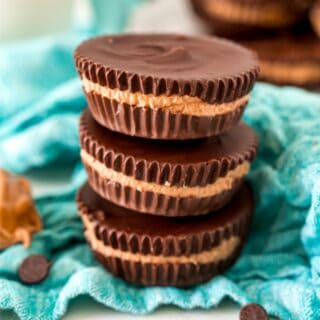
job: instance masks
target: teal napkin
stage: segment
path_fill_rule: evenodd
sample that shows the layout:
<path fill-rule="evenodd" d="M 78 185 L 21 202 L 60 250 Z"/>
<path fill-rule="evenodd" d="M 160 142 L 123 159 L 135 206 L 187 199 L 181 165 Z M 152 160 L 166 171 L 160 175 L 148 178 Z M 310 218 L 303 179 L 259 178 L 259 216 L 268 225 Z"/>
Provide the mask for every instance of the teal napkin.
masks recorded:
<path fill-rule="evenodd" d="M 109 307 L 120 311 L 138 314 L 147 313 L 164 304 L 172 304 L 185 309 L 215 307 L 224 299 L 228 298 L 242 305 L 252 301 L 262 304 L 270 314 L 286 319 L 320 319 L 320 95 L 295 88 L 280 88 L 261 83 L 256 85 L 244 118 L 257 132 L 260 138 L 259 155 L 253 166 L 249 178 L 255 189 L 256 205 L 254 219 L 248 241 L 238 261 L 229 271 L 205 284 L 187 290 L 171 288 L 139 288 L 128 284 L 106 272 L 94 259 L 83 237 L 82 225 L 76 211 L 74 200 L 76 190 L 85 180 L 85 174 L 79 162 L 79 151 L 77 129 L 79 114 L 86 104 L 72 61 L 72 51 L 75 45 L 90 34 L 83 34 L 59 38 L 40 39 L 11 45 L 0 45 L 0 166 L 17 173 L 22 173 L 34 168 L 45 168 L 52 172 L 59 166 L 73 167 L 74 173 L 66 189 L 36 197 L 36 203 L 44 223 L 44 229 L 35 236 L 31 247 L 27 249 L 18 244 L 0 252 L 0 309 L 12 309 L 21 319 L 44 320 L 59 319 L 64 315 L 71 299 L 84 294 Z M 43 283 L 33 286 L 25 286 L 17 280 L 17 269 L 22 260 L 31 253 L 44 253 L 53 263 L 49 276 Z"/>

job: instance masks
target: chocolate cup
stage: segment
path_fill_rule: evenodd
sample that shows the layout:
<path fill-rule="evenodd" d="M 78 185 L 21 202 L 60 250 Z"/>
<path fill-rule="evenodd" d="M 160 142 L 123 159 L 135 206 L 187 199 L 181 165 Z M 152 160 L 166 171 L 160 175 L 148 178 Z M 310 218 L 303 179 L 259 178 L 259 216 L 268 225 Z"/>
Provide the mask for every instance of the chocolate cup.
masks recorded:
<path fill-rule="evenodd" d="M 143 286 L 147 285 L 187 287 L 208 281 L 214 276 L 223 272 L 233 264 L 239 255 L 249 229 L 254 205 L 252 190 L 248 184 L 244 184 L 229 204 L 217 213 L 202 217 L 174 218 L 143 216 L 137 212 L 116 206 L 110 202 L 105 200 L 98 195 L 87 184 L 79 190 L 77 198 L 79 212 L 87 227 L 91 229 L 93 239 L 86 235 L 95 256 L 106 269 L 115 275 L 129 282 Z M 218 247 L 233 236 L 239 240 L 233 245 L 229 253 L 223 257 L 211 257 L 208 262 L 186 261 L 179 261 L 179 256 L 183 259 L 192 255 L 203 254 Z M 100 251 L 95 249 L 94 241 L 98 240 L 103 246 L 110 247 L 118 252 L 135 255 L 135 259 L 126 256 L 118 257 L 111 254 L 105 255 Z M 150 256 L 167 258 L 174 257 L 176 261 L 165 262 L 160 260 L 151 262 L 143 261 L 144 257 Z"/>
<path fill-rule="evenodd" d="M 300 31 L 309 28 L 308 17 L 308 9 L 311 5 L 312 1 L 304 7 L 297 1 L 286 0 L 284 1 L 278 1 L 279 8 L 283 13 L 284 17 L 290 15 L 291 19 L 281 25 L 260 25 L 236 21 L 229 21 L 217 14 L 210 14 L 205 7 L 206 0 L 190 0 L 190 1 L 195 13 L 206 23 L 209 33 L 235 40 L 242 40 L 255 38 L 258 39 L 262 36 L 269 36 L 276 35 L 284 31 L 295 30 Z M 234 0 L 236 6 L 243 4 L 245 8 L 249 6 L 263 12 L 265 4 L 268 4 L 269 0 L 262 1 Z"/>
<path fill-rule="evenodd" d="M 255 157 L 257 149 L 257 138 L 252 129 L 244 124 L 240 124 L 222 135 L 197 141 L 166 142 L 160 141 L 151 141 L 150 139 L 132 138 L 107 130 L 98 124 L 87 110 L 83 114 L 80 121 L 80 142 L 82 151 L 94 161 L 92 162 L 82 158 L 89 178 L 89 182 L 97 193 L 118 205 L 148 214 L 174 216 L 201 215 L 220 208 L 232 197 L 244 178 L 241 174 L 234 177 L 233 185 L 222 188 L 221 192 L 205 197 L 201 197 L 201 190 L 196 195 L 192 194 L 186 197 L 165 192 L 161 192 L 163 186 L 182 188 L 187 187 L 205 187 L 214 184 L 219 178 L 223 178 L 238 167 L 246 163 L 251 163 Z M 118 178 L 111 178 L 103 173 L 104 168 L 125 179 L 131 178 L 130 184 L 116 180 Z M 141 191 L 139 186 L 140 182 L 149 184 Z M 101 171 L 94 166 L 95 162 L 100 166 Z M 153 186 L 158 187 L 158 190 L 154 190 Z"/>
<path fill-rule="evenodd" d="M 292 33 L 280 34 L 276 36 L 240 42 L 245 46 L 257 52 L 260 59 L 260 63 L 272 64 L 276 64 L 278 68 L 285 68 L 290 70 L 296 68 L 307 66 L 318 70 L 320 66 L 320 40 L 311 32 L 302 32 L 295 34 Z M 305 77 L 292 77 L 290 73 L 284 72 L 282 77 L 278 79 L 278 76 L 270 75 L 267 69 L 262 67 L 259 76 L 260 80 L 272 83 L 278 85 L 286 85 L 299 86 L 308 89 L 318 89 L 320 86 L 320 72 L 316 79 L 313 75 L 311 78 Z"/>
<path fill-rule="evenodd" d="M 121 104 L 114 100 L 110 100 L 92 92 L 89 93 L 85 92 L 90 110 L 93 116 L 97 122 L 108 129 L 128 135 L 152 139 L 171 140 L 181 140 L 203 138 L 218 135 L 228 130 L 237 124 L 240 120 L 245 109 L 246 103 L 235 110 L 221 115 L 213 116 L 195 116 L 178 113 L 177 114 L 159 109 L 154 109 L 147 107 L 138 107 L 127 104 Z"/>
<path fill-rule="evenodd" d="M 74 53 L 75 64 L 81 79 L 85 78 L 105 88 L 127 90 L 132 93 L 150 94 L 154 96 L 184 96 L 197 97 L 201 100 L 212 104 L 230 102 L 247 95 L 251 90 L 258 75 L 258 61 L 256 55 L 251 51 L 233 42 L 213 37 L 203 36 L 189 36 L 178 34 L 123 34 L 119 35 L 101 36 L 85 41 L 77 47 Z"/>
<path fill-rule="evenodd" d="M 215 211 L 218 210 L 227 204 L 240 187 L 245 178 L 235 180 L 231 189 L 222 192 L 214 196 L 208 197 L 174 197 L 166 195 L 160 193 L 140 191 L 136 189 L 121 185 L 120 183 L 115 183 L 109 180 L 101 178 L 100 174 L 85 164 L 85 168 L 88 176 L 88 181 L 91 187 L 102 197 L 120 206 L 146 214 L 173 217 L 193 216 L 204 215 L 211 211 Z"/>
<path fill-rule="evenodd" d="M 246 96 L 251 92 L 259 71 L 257 58 L 254 53 L 235 43 L 217 38 L 204 36 L 190 36 L 175 34 L 123 34 L 117 35 L 103 36 L 87 40 L 78 46 L 74 53 L 75 64 L 80 77 L 84 81 L 88 81 L 101 87 L 132 94 L 152 95 L 154 97 L 181 97 L 198 98 L 197 101 L 211 104 L 213 109 L 216 105 L 234 102 Z M 112 130 L 129 135 L 155 139 L 165 139 L 182 140 L 202 138 L 220 134 L 237 124 L 243 112 L 245 105 L 239 107 L 235 111 L 213 117 L 209 116 L 198 116 L 181 112 L 169 112 L 164 109 L 155 110 L 152 106 L 129 105 L 118 101 L 111 101 L 94 91 L 85 92 L 91 110 L 96 120 L 102 125 Z"/>

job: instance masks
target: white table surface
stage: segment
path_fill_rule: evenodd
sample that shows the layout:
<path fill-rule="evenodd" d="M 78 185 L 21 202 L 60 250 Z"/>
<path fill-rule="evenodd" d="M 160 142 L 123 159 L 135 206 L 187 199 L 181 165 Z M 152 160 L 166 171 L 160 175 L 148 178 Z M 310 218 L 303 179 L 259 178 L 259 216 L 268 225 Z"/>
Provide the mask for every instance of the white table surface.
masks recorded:
<path fill-rule="evenodd" d="M 177 320 L 189 320 L 193 319 L 202 320 L 234 320 L 239 319 L 239 312 L 237 307 L 228 303 L 225 303 L 217 309 L 207 310 L 195 310 L 183 311 L 173 307 L 162 307 L 150 315 L 140 316 L 136 316 L 123 313 L 119 313 L 109 309 L 87 298 L 82 298 L 72 302 L 66 314 L 62 319 L 69 320 L 83 320 L 87 319 L 94 320 L 103 320 L 107 319 L 118 320 L 160 320 L 166 320 L 170 319 Z M 0 320 L 17 320 L 18 318 L 11 312 L 0 312 Z"/>

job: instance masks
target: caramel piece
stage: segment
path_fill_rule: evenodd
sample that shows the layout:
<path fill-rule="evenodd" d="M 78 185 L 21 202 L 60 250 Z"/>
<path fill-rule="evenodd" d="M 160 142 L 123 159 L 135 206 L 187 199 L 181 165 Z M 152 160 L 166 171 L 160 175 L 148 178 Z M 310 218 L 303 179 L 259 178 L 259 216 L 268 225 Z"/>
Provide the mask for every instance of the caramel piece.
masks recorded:
<path fill-rule="evenodd" d="M 11 175 L 10 173 L 0 169 L 0 250 L 21 241 L 25 247 L 29 246 L 31 242 L 31 235 L 41 229 L 42 225 L 41 220 L 36 209 L 32 198 L 30 185 L 27 179 L 23 177 Z"/>

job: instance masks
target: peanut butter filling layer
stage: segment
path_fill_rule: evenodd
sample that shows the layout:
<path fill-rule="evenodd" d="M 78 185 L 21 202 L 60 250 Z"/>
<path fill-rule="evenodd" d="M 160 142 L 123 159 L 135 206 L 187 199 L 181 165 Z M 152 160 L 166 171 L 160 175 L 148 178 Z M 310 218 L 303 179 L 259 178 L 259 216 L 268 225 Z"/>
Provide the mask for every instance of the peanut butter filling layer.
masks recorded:
<path fill-rule="evenodd" d="M 205 8 L 208 13 L 213 16 L 221 17 L 225 20 L 236 23 L 250 24 L 257 25 L 263 27 L 268 26 L 272 27 L 277 26 L 283 26 L 289 24 L 294 21 L 296 17 L 289 14 L 284 14 L 279 5 L 275 4 L 264 4 L 263 8 L 259 7 L 251 6 L 247 5 L 242 2 L 224 0 L 212 1 L 210 0 L 205 2 Z"/>
<path fill-rule="evenodd" d="M 157 96 L 150 94 L 144 94 L 139 92 L 133 93 L 127 90 L 113 89 L 100 85 L 91 81 L 84 77 L 83 76 L 82 81 L 84 89 L 88 93 L 93 92 L 101 96 L 110 100 L 114 100 L 120 103 L 124 103 L 136 107 L 149 107 L 153 109 L 162 109 L 176 114 L 180 113 L 188 115 L 201 116 L 217 116 L 231 112 L 245 105 L 249 99 L 249 94 L 231 102 L 218 104 L 210 104 L 203 101 L 197 97 L 172 95 L 170 96 L 163 95 Z"/>
<path fill-rule="evenodd" d="M 15 176 L 1 169 L 0 170 L 0 250 L 10 246 L 16 243 L 20 242 L 27 247 L 31 244 L 33 234 L 41 230 L 42 224 L 34 203 L 31 192 L 31 186 L 28 180 L 21 176 Z"/>
<path fill-rule="evenodd" d="M 317 7 L 312 9 L 310 12 L 310 20 L 314 29 L 314 30 L 320 38 L 320 6 L 318 1 L 317 3 Z"/>
<path fill-rule="evenodd" d="M 236 236 L 230 238 L 222 241 L 219 245 L 210 250 L 188 256 L 163 256 L 161 255 L 157 256 L 148 254 L 147 256 L 140 253 L 134 253 L 113 248 L 110 246 L 104 244 L 103 241 L 98 239 L 95 234 L 93 225 L 85 214 L 81 216 L 85 227 L 85 235 L 93 250 L 101 254 L 105 257 L 111 257 L 133 262 L 143 263 L 162 264 L 170 263 L 177 264 L 177 263 L 184 264 L 190 263 L 197 264 L 206 264 L 216 262 L 227 259 L 233 253 L 240 243 L 240 238 Z"/>
<path fill-rule="evenodd" d="M 290 81 L 300 84 L 311 83 L 315 83 L 320 81 L 320 65 L 316 65 L 309 63 L 302 63 L 298 65 L 286 63 L 278 62 L 261 61 L 260 64 L 261 76 L 267 79 L 273 80 L 273 81 L 286 83 L 286 82 Z"/>
<path fill-rule="evenodd" d="M 201 198 L 214 196 L 223 192 L 231 189 L 235 180 L 243 178 L 250 170 L 250 162 L 246 161 L 240 164 L 234 169 L 229 171 L 226 176 L 218 178 L 214 183 L 201 187 L 194 187 L 182 186 L 184 187 L 171 186 L 168 182 L 163 185 L 155 183 L 138 180 L 131 176 L 129 176 L 106 167 L 103 163 L 95 159 L 83 149 L 81 151 L 81 157 L 84 163 L 95 171 L 103 178 L 140 191 L 143 192 L 152 192 L 174 197 L 194 197 Z"/>

